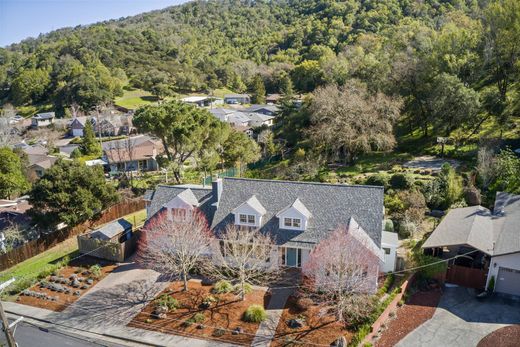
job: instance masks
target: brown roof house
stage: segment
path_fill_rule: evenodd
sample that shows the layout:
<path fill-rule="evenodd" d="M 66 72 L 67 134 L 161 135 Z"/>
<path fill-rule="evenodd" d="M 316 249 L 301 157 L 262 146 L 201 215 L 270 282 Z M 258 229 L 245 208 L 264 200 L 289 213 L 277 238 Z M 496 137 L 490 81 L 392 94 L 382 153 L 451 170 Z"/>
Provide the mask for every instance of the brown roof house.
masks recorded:
<path fill-rule="evenodd" d="M 132 119 L 132 115 L 111 115 L 111 116 L 100 118 L 98 124 L 95 125 L 96 134 L 100 134 L 103 136 L 111 136 L 128 135 L 135 132 L 135 128 L 133 126 Z"/>
<path fill-rule="evenodd" d="M 102 146 L 104 154 L 103 159 L 108 163 L 111 174 L 116 174 L 124 172 L 136 172 L 155 171 L 159 169 L 156 157 L 163 154 L 163 146 L 159 140 L 146 135 L 141 135 L 119 140 L 103 142 Z"/>

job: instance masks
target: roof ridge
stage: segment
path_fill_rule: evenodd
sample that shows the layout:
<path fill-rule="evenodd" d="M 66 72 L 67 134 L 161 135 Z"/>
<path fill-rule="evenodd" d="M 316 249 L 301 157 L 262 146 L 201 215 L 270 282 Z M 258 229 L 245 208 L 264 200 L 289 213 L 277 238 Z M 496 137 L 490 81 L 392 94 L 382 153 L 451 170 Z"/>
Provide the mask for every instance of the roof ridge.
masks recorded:
<path fill-rule="evenodd" d="M 250 181 L 281 183 L 301 184 L 310 185 L 328 186 L 339 187 L 365 188 L 385 189 L 383 186 L 367 185 L 356 185 L 336 183 L 319 182 L 309 181 L 292 181 L 286 180 L 264 179 L 249 178 L 229 177 L 222 177 L 222 179 L 227 180 Z"/>
<path fill-rule="evenodd" d="M 207 187 L 187 187 L 185 186 L 183 187 L 184 184 L 175 185 L 165 184 L 161 184 L 161 183 L 156 185 L 156 189 L 157 187 L 174 188 L 187 189 L 206 190 L 212 190 L 212 188 L 211 186 Z M 151 190 L 156 190 L 154 189 L 148 189 Z"/>

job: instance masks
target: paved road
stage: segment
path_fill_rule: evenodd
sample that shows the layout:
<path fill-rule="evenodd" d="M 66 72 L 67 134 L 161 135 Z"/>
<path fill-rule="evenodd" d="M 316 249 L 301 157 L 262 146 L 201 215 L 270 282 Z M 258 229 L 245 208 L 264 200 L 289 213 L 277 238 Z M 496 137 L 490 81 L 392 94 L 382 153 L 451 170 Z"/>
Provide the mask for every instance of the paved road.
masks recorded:
<path fill-rule="evenodd" d="M 481 339 L 496 329 L 513 324 L 520 324 L 520 303 L 495 297 L 486 299 L 482 301 L 477 300 L 472 290 L 460 287 L 446 288 L 438 307 L 435 312 L 433 317 L 413 331 L 397 344 L 398 347 L 472 347 L 476 346 Z"/>
<path fill-rule="evenodd" d="M 96 347 L 105 346 L 116 347 L 119 345 L 110 344 L 103 342 L 88 340 L 86 337 L 65 334 L 55 330 L 40 330 L 38 327 L 22 322 L 17 325 L 15 333 L 15 339 L 19 347 L 51 347 L 49 346 L 58 347 Z M 0 333 L 0 345 L 7 346 L 7 342 L 2 330 Z"/>

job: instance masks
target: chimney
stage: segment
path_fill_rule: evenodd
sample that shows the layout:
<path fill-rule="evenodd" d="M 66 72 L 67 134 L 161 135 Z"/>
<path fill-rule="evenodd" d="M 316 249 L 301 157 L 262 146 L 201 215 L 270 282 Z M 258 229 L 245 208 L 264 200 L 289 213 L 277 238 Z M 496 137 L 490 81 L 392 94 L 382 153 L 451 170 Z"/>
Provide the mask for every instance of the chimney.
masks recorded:
<path fill-rule="evenodd" d="M 217 179 L 212 181 L 212 192 L 216 198 L 216 206 L 218 206 L 218 202 L 220 201 L 221 193 L 222 195 L 223 185 L 223 181 L 221 178 L 217 178 Z"/>

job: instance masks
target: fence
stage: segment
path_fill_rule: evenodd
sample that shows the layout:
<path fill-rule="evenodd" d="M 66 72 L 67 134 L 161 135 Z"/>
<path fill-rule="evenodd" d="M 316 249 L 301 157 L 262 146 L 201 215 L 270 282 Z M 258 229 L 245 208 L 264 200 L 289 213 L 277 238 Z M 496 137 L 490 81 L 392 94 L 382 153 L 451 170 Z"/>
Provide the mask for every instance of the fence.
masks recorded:
<path fill-rule="evenodd" d="M 35 240 L 30 241 L 19 247 L 5 254 L 0 255 L 0 271 L 7 269 L 21 262 L 39 254 L 51 248 L 61 242 L 71 237 L 81 234 L 90 229 L 126 215 L 140 210 L 145 208 L 144 201 L 141 199 L 137 200 L 130 200 L 119 203 L 110 207 L 101 213 L 98 219 L 88 221 L 72 228 L 58 231 L 42 236 Z"/>
<path fill-rule="evenodd" d="M 139 235 L 139 231 L 133 233 L 131 238 L 121 243 L 117 241 L 107 241 L 90 238 L 88 235 L 77 235 L 78 246 L 80 253 L 87 253 L 91 256 L 117 262 L 122 262 L 135 251 L 137 242 Z"/>

